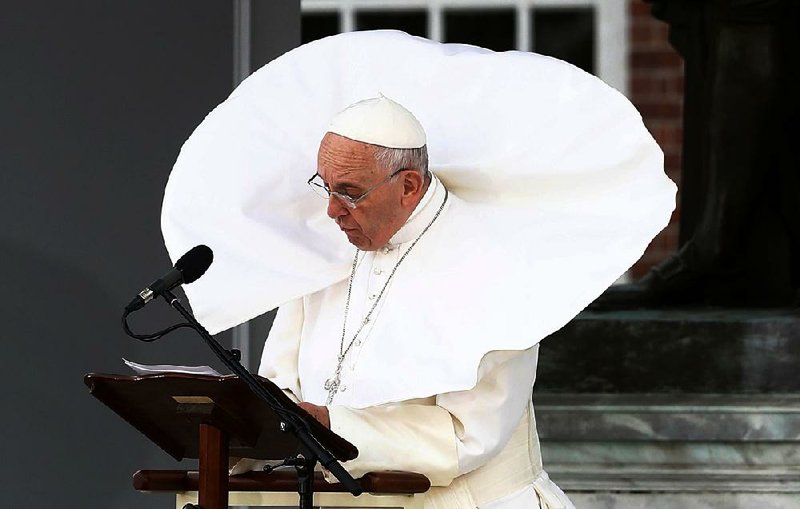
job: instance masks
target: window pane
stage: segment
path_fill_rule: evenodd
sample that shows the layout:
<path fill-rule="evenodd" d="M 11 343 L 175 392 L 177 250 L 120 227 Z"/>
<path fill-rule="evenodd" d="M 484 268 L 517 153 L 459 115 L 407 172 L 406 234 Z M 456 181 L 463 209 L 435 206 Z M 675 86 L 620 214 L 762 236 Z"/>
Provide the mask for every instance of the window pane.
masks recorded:
<path fill-rule="evenodd" d="M 497 51 L 511 50 L 516 49 L 516 26 L 514 9 L 449 9 L 444 11 L 444 33 L 446 42 L 463 43 L 481 46 Z"/>
<path fill-rule="evenodd" d="M 340 33 L 340 25 L 339 14 L 336 12 L 307 12 L 301 14 L 301 41 L 303 44 L 332 35 Z"/>
<path fill-rule="evenodd" d="M 427 32 L 428 18 L 427 11 L 415 11 L 411 10 L 393 11 L 384 10 L 380 11 L 360 11 L 356 13 L 356 26 L 358 30 L 395 29 L 404 31 L 412 35 L 418 36 L 427 37 Z"/>
<path fill-rule="evenodd" d="M 591 73 L 595 72 L 594 56 L 595 13 L 593 8 L 589 7 L 579 8 L 538 8 L 531 11 L 531 25 L 533 29 L 533 51 L 567 61 Z"/>

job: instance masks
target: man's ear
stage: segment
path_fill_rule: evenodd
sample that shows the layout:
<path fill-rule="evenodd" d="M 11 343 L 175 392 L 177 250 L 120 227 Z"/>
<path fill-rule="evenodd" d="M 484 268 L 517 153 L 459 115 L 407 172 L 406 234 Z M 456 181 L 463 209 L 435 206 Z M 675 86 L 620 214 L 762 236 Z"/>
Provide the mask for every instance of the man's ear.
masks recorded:
<path fill-rule="evenodd" d="M 415 170 L 413 171 L 409 171 L 403 172 L 404 183 L 404 197 L 411 197 L 415 196 L 420 192 L 424 185 L 424 178 L 419 171 Z"/>

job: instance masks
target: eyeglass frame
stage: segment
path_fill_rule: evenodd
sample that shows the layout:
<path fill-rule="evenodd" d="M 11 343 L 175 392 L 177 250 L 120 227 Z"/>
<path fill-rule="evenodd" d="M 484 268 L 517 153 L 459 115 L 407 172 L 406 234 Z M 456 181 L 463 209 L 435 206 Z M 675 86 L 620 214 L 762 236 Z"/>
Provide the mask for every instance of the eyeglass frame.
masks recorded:
<path fill-rule="evenodd" d="M 321 175 L 317 172 L 306 182 L 317 195 L 324 199 L 330 199 L 331 196 L 335 196 L 346 205 L 349 209 L 356 209 L 358 203 L 367 197 L 373 191 L 391 180 L 395 176 L 404 171 L 414 170 L 414 168 L 401 168 L 392 173 L 383 180 L 357 197 L 353 197 L 346 194 L 330 190 Z M 315 188 L 321 189 L 328 195 L 326 197 L 318 193 Z M 318 177 L 322 180 L 324 185 L 321 185 L 313 181 Z"/>

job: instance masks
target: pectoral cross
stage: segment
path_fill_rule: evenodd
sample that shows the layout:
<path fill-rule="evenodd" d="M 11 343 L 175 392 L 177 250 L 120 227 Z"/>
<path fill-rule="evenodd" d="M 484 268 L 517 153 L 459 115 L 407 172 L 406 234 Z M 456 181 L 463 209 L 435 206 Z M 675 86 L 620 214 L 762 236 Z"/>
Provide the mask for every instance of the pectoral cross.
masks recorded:
<path fill-rule="evenodd" d="M 344 359 L 344 355 L 339 355 L 338 360 L 337 367 L 334 375 L 330 378 L 325 381 L 324 385 L 324 389 L 328 391 L 328 397 L 326 401 L 326 405 L 330 405 L 332 402 L 335 395 L 338 391 L 341 385 L 341 373 Z"/>

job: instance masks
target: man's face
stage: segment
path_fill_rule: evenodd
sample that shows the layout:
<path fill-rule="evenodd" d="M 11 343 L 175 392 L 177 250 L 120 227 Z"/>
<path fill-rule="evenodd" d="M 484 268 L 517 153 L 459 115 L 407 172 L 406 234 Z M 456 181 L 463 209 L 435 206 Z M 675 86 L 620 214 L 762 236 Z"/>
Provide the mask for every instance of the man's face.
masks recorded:
<path fill-rule="evenodd" d="M 379 186 L 357 204 L 356 209 L 351 209 L 335 196 L 329 198 L 327 213 L 347 235 L 349 241 L 359 249 L 365 251 L 377 250 L 385 245 L 404 223 L 409 215 L 404 207 L 403 190 L 403 179 L 399 177 Z M 365 192 L 384 181 L 388 175 L 387 170 L 378 166 L 374 157 L 375 146 L 355 141 L 333 133 L 327 133 L 321 142 L 318 157 L 318 173 L 327 184 L 330 190 L 358 198 Z"/>

